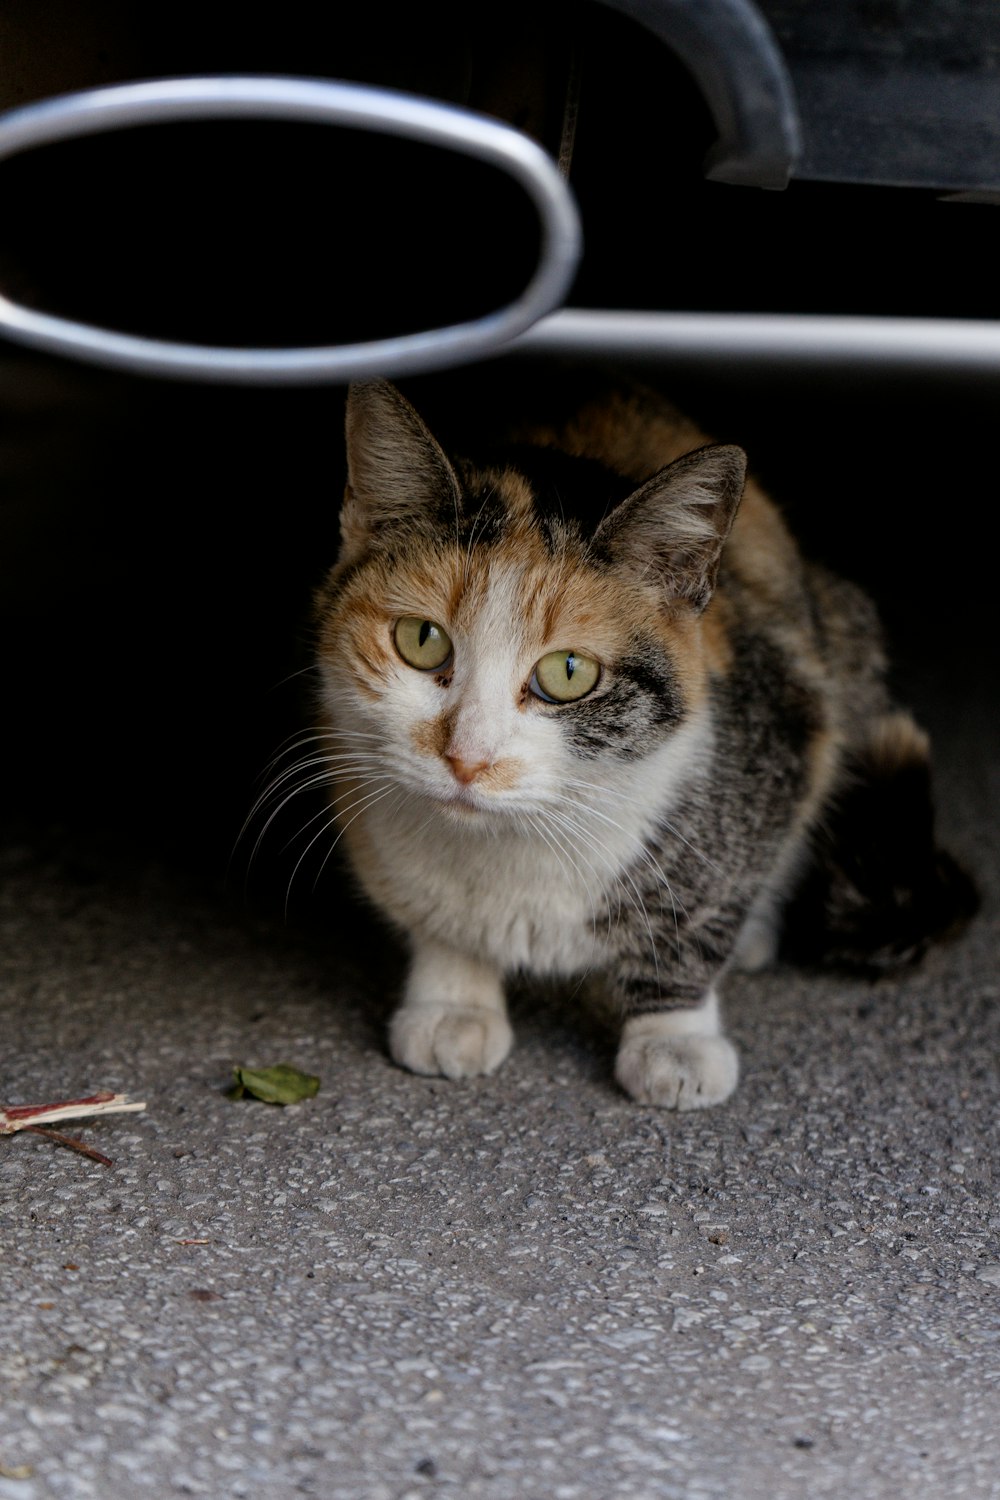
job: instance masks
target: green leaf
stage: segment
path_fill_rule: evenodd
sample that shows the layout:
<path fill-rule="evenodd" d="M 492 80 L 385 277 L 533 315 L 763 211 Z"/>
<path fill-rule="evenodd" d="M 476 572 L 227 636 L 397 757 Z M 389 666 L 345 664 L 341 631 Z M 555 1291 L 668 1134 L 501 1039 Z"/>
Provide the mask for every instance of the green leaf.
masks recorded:
<path fill-rule="evenodd" d="M 316 1094 L 320 1086 L 320 1078 L 307 1074 L 287 1064 L 280 1064 L 266 1069 L 251 1069 L 240 1066 L 234 1068 L 235 1085 L 230 1091 L 230 1097 L 239 1098 L 247 1093 L 264 1102 L 284 1105 L 299 1102 Z"/>

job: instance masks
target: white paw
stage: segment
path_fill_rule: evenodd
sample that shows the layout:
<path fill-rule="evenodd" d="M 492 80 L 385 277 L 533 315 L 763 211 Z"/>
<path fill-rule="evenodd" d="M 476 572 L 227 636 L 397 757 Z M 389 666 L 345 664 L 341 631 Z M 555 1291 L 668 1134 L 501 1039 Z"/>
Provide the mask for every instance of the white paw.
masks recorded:
<path fill-rule="evenodd" d="M 638 1102 L 682 1110 L 710 1107 L 727 1099 L 736 1087 L 739 1071 L 738 1055 L 730 1042 L 722 1036 L 679 1036 L 670 1038 L 642 1033 L 624 1038 L 618 1053 L 615 1070 L 616 1079 L 627 1093 Z"/>
<path fill-rule="evenodd" d="M 513 1033 L 505 1015 L 494 1010 L 431 1004 L 401 1006 L 392 1019 L 389 1034 L 389 1049 L 394 1061 L 413 1072 L 459 1079 L 488 1074 L 500 1066 L 511 1050 Z"/>

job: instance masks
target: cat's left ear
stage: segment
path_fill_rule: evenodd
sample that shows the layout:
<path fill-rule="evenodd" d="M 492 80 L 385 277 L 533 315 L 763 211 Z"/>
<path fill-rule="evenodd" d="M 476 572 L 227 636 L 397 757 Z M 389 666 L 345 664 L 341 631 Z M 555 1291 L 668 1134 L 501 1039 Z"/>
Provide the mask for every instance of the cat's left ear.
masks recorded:
<path fill-rule="evenodd" d="M 686 601 L 698 613 L 706 607 L 714 590 L 721 554 L 742 496 L 746 473 L 746 454 L 736 445 L 711 445 L 685 455 L 658 472 L 616 508 L 600 525 L 593 542 L 612 561 L 635 570 L 642 578 L 658 578 L 670 598 Z"/>
<path fill-rule="evenodd" d="M 343 555 L 349 559 L 359 554 L 379 533 L 408 524 L 437 531 L 452 523 L 460 504 L 460 488 L 450 462 L 414 408 L 390 382 L 381 379 L 352 384 L 348 393 L 345 422 L 348 471 L 348 480 L 341 516 Z"/>

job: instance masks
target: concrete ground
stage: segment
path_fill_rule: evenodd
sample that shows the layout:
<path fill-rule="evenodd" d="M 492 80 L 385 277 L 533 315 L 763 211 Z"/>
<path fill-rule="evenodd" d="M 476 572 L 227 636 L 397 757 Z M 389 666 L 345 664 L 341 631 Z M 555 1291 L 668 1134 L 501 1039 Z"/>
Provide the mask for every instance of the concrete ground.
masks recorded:
<path fill-rule="evenodd" d="M 382 1034 L 401 966 L 397 948 L 330 875 L 283 920 L 281 896 L 225 869 L 234 830 L 207 732 L 198 736 L 199 817 L 228 836 L 184 851 L 183 797 L 171 798 L 162 742 L 125 746 L 124 729 L 82 714 L 80 635 L 97 627 L 71 604 L 81 595 L 55 505 L 36 524 L 60 538 L 68 599 L 24 588 L 18 650 L 53 670 L 4 732 L 22 751 L 0 846 L 0 1098 L 8 1105 L 114 1088 L 146 1101 L 147 1111 L 74 1128 L 112 1167 L 29 1134 L 0 1140 L 0 1500 L 128 1500 L 139 1495 L 339 1500 L 730 1500 L 992 1499 L 1000 1495 L 1000 1010 L 998 996 L 1000 737 L 993 677 L 947 632 L 933 661 L 913 649 L 910 682 L 936 742 L 941 834 L 981 883 L 984 906 L 967 933 L 906 978 L 869 983 L 784 969 L 728 985 L 727 1014 L 745 1064 L 740 1091 L 719 1110 L 679 1116 L 631 1104 L 612 1083 L 613 1034 L 567 994 L 516 995 L 517 1050 L 495 1078 L 462 1084 L 411 1077 L 388 1062 Z M 62 472 L 124 477 L 100 440 L 104 415 L 86 438 L 34 442 L 36 465 L 8 463 L 24 537 L 35 474 L 48 497 Z M 316 1098 L 285 1108 L 226 1096 L 233 1065 L 287 1062 L 321 1077 Z M 151 768 L 128 817 L 114 801 L 110 768 L 144 752 Z M 114 685 L 144 730 L 141 679 L 116 671 Z M 50 706 L 68 653 L 72 719 Z M 97 522 L 86 540 L 98 580 L 110 569 Z M 206 647 L 214 685 L 227 643 Z M 138 448 L 150 432 L 130 410 L 128 430 Z M 976 642 L 991 630 L 988 590 Z M 131 634 L 145 623 L 129 593 Z M 112 702 L 95 669 L 94 702 Z M 20 431 L 53 431 L 32 414 Z M 39 715 L 46 733 L 25 747 Z"/>

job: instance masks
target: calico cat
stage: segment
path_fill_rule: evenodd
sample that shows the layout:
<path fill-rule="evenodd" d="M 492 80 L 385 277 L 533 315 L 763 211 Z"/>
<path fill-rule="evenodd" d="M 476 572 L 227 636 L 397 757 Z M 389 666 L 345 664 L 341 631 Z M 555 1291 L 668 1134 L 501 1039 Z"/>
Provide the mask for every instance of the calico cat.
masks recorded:
<path fill-rule="evenodd" d="M 711 442 L 657 393 L 626 383 L 569 397 L 553 376 L 547 412 L 502 419 L 481 406 L 466 424 L 446 412 L 440 439 L 396 386 L 379 380 L 352 386 L 346 409 L 347 474 L 339 557 L 316 600 L 320 756 L 341 841 L 363 891 L 410 943 L 409 977 L 388 1033 L 392 1058 L 414 1072 L 460 1078 L 493 1072 L 512 1049 L 503 985 L 509 975 L 598 976 L 620 1009 L 623 1026 L 614 1074 L 624 1090 L 641 1103 L 687 1109 L 723 1102 L 738 1083 L 738 1053 L 723 1033 L 717 986 L 730 965 L 758 968 L 776 956 L 783 904 L 801 886 L 799 929 L 815 938 L 832 924 L 840 958 L 908 958 L 968 908 L 966 879 L 933 847 L 926 735 L 889 698 L 876 612 L 862 591 L 803 559 L 775 506 L 747 473 L 743 450 Z M 848 835 L 864 829 L 867 856 L 843 860 L 831 829 Z M 917 817 L 920 837 L 905 844 L 908 870 L 893 855 L 897 832 Z"/>

